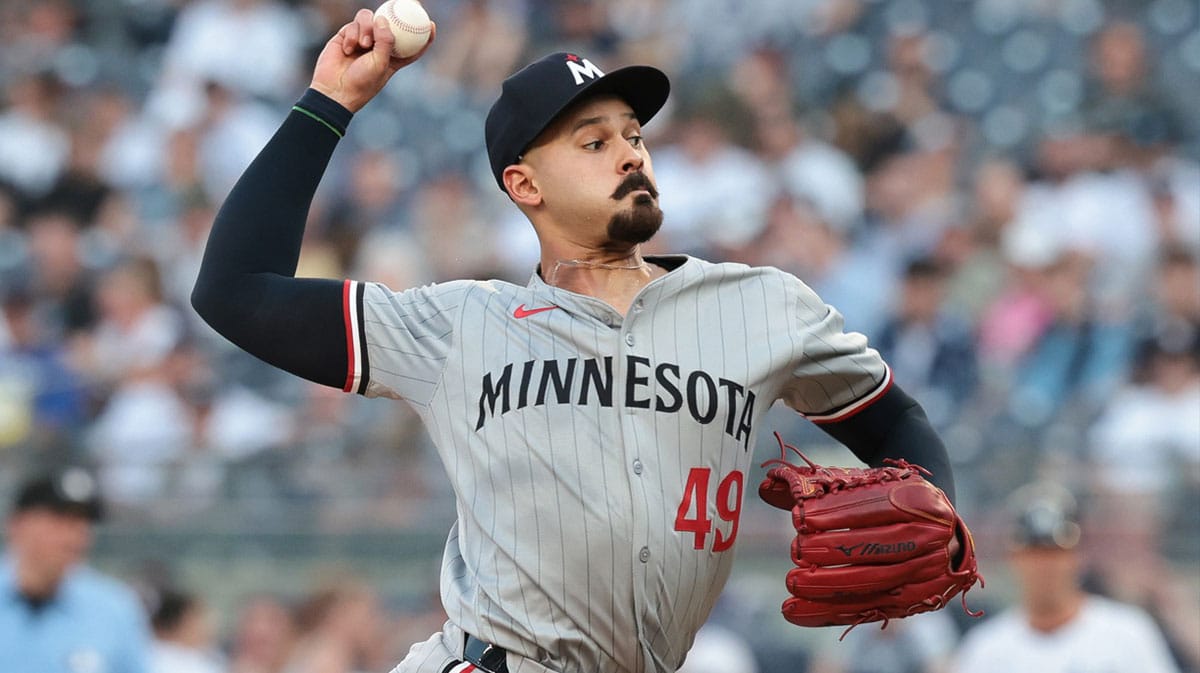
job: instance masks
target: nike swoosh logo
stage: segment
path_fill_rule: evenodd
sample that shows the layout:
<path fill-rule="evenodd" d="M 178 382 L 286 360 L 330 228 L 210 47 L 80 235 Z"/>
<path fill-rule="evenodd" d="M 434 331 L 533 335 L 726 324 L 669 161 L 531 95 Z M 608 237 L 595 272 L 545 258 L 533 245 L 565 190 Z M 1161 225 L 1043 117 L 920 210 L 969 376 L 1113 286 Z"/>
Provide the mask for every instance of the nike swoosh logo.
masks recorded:
<path fill-rule="evenodd" d="M 524 303 L 515 309 L 513 313 L 514 318 L 521 319 L 543 312 L 560 308 L 555 305 L 530 309 L 526 309 Z"/>

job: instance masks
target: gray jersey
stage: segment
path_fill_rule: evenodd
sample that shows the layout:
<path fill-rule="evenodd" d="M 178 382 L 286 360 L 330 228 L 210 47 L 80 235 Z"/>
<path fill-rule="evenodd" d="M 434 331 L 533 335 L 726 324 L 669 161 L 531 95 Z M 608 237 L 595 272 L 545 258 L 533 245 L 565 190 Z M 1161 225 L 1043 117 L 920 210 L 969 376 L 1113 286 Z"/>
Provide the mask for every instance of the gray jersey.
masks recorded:
<path fill-rule="evenodd" d="M 664 256 L 655 261 L 672 270 L 642 289 L 625 317 L 599 300 L 546 285 L 536 274 L 526 288 L 503 282 L 454 281 L 395 293 L 382 286 L 346 281 L 346 314 L 350 365 L 346 390 L 407 400 L 419 411 L 436 445 L 457 498 L 457 521 L 447 540 L 441 579 L 442 598 L 450 620 L 466 631 L 556 671 L 672 673 L 682 664 L 695 632 L 704 623 L 730 571 L 742 501 L 751 484 L 752 450 L 761 419 L 777 398 L 817 422 L 841 419 L 881 396 L 891 383 L 888 369 L 862 335 L 842 332 L 842 317 L 795 277 L 773 269 Z M 541 670 L 513 661 L 510 671 Z"/>

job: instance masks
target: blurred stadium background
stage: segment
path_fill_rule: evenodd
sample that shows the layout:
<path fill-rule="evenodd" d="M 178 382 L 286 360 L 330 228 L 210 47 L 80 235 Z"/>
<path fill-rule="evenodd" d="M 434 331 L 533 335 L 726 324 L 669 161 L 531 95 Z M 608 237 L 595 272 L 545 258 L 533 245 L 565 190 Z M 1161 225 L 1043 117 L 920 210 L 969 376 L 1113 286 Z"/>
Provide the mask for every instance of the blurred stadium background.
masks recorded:
<path fill-rule="evenodd" d="M 1031 479 L 1055 479 L 1078 492 L 1086 504 L 1094 589 L 1142 604 L 1160 619 L 1184 660 L 1200 640 L 1200 6 L 1193 0 L 427 0 L 439 28 L 438 45 L 355 118 L 313 207 L 301 275 L 381 280 L 395 289 L 463 276 L 527 280 L 537 253 L 531 230 L 492 182 L 483 148 L 482 121 L 503 77 L 525 61 L 560 47 L 578 51 L 604 67 L 640 61 L 663 67 L 673 78 L 673 101 L 647 129 L 668 221 L 653 248 L 782 267 L 802 277 L 875 343 L 945 435 L 957 467 L 959 506 L 976 531 L 988 584 L 970 603 L 996 609 L 1013 601 L 1002 558 L 1005 497 Z M 310 628 L 341 602 L 361 607 L 357 668 L 383 671 L 440 624 L 435 575 L 454 505 L 423 432 L 405 406 L 341 395 L 275 372 L 214 336 L 190 311 L 188 297 L 210 221 L 229 188 L 299 96 L 323 41 L 363 3 L 346 0 L 3 0 L 0 14 L 0 494 L 11 494 L 21 476 L 38 467 L 80 461 L 98 470 L 112 514 L 101 529 L 93 561 L 145 591 L 167 586 L 197 593 L 213 608 L 219 649 L 236 664 L 253 645 L 270 651 L 271 633 Z M 788 521 L 747 494 L 737 570 L 714 618 L 754 645 L 763 671 L 804 671 L 827 655 L 825 632 L 797 632 L 779 619 Z M 763 460 L 773 453 L 773 428 L 827 463 L 850 459 L 804 421 L 777 408 L 761 434 Z"/>

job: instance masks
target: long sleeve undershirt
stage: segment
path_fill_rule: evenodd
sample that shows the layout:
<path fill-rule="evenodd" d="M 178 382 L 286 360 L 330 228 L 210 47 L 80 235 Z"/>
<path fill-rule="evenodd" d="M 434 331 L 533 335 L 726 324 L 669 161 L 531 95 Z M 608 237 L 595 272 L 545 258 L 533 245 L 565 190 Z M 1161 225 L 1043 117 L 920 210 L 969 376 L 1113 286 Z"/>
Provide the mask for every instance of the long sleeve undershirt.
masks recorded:
<path fill-rule="evenodd" d="M 336 146 L 350 120 L 351 113 L 324 95 L 310 89 L 298 102 L 279 129 L 237 182 L 216 216 L 192 297 L 193 308 L 219 333 L 243 349 L 269 363 L 314 382 L 341 388 L 345 380 L 347 364 L 345 330 L 342 315 L 342 280 L 294 279 L 307 217 L 316 189 Z"/>

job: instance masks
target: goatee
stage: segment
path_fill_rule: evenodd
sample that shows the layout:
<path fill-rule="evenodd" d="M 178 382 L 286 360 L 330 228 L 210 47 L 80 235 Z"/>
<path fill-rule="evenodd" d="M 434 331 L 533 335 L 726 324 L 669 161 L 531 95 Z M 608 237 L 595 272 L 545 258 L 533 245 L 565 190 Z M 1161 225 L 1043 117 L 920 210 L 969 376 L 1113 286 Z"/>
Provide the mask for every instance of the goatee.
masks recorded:
<path fill-rule="evenodd" d="M 608 237 L 611 241 L 628 244 L 640 244 L 650 240 L 658 232 L 663 220 L 663 212 L 653 201 L 651 197 L 644 195 L 639 195 L 635 200 L 632 207 L 613 215 L 608 224 L 607 229 Z"/>
<path fill-rule="evenodd" d="M 618 187 L 611 198 L 619 201 L 635 190 L 644 190 L 646 193 L 636 195 L 630 208 L 612 215 L 607 227 L 609 241 L 625 244 L 641 244 L 651 239 L 660 228 L 663 220 L 663 213 L 655 201 L 658 191 L 645 174 L 638 172 L 629 175 Z"/>

